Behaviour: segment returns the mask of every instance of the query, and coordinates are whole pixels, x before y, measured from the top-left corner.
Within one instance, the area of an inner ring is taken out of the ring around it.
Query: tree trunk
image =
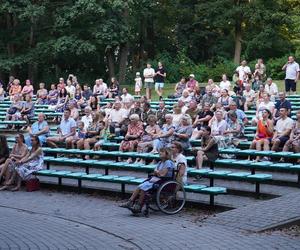
[[[16,25],[16,21],[14,15],[10,13],[7,13],[6,17],[7,29],[12,31],[11,32],[12,36],[15,37],[15,29],[14,29]],[[7,45],[7,49],[8,55],[11,59],[12,58],[15,56],[15,45],[10,41],[8,41]],[[11,66],[9,74],[12,76],[15,76],[16,78],[16,68],[15,66]]]
[[[115,76],[115,67],[114,50],[111,48],[107,48],[106,53],[107,63],[109,74],[109,76],[110,78]]]
[[[242,47],[241,43],[242,37],[241,25],[238,20],[235,28],[235,50],[234,59],[234,63],[239,64],[241,59],[241,53]]]
[[[147,34],[148,50],[148,57],[152,59],[155,57],[155,50],[154,46],[155,42],[155,37],[154,26],[153,17],[151,16],[148,23],[147,30]]]
[[[35,47],[35,29],[36,23],[33,16],[30,18],[31,24],[30,28],[29,43],[29,49],[31,49]],[[34,83],[35,83],[37,74],[37,66],[35,62],[29,62],[28,65],[28,78]]]
[[[124,43],[126,44],[122,44],[120,50],[119,70],[119,82],[120,84],[124,84],[125,83],[126,75],[127,64],[129,48],[128,43]]]

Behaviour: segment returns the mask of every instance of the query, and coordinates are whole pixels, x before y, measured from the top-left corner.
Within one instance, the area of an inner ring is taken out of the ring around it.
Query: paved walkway
[[[119,208],[114,200],[100,198],[84,194],[80,195],[67,193],[61,193],[46,191],[41,191],[32,193],[22,192],[0,192],[0,219],[1,223],[0,238],[0,249],[244,249],[300,249],[300,239],[287,237],[286,235],[275,233],[268,234],[264,233],[253,233],[232,225],[220,223],[223,215],[229,219],[231,211],[203,220],[207,215],[196,211],[182,213],[174,216],[168,216],[160,214],[151,214],[149,218],[131,216],[128,210]],[[236,220],[233,215],[232,221]]]

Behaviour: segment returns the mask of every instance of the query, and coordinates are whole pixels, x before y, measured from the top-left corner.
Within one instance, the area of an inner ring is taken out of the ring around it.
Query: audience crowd
[[[22,129],[28,132],[24,136],[18,133],[13,150],[9,153],[5,136],[0,136],[1,145],[0,152],[0,182],[5,176],[5,184],[1,189],[6,189],[11,185],[15,184],[13,190],[18,190],[22,179],[27,180],[33,172],[42,168],[43,157],[42,146],[71,148],[100,150],[110,136],[124,136],[118,150],[125,151],[150,152],[154,154],[161,153],[164,157],[161,169],[168,168],[172,165],[169,161],[173,159],[177,164],[186,164],[185,156],[192,153],[196,158],[196,168],[201,168],[205,160],[214,161],[218,156],[218,148],[236,147],[241,141],[246,140],[244,132],[246,125],[251,124],[257,127],[254,139],[250,149],[300,152],[300,110],[295,121],[291,119],[292,104],[286,99],[286,93],[296,93],[296,84],[299,77],[299,66],[291,55],[282,69],[286,72],[285,85],[285,92],[279,92],[278,87],[266,73],[266,67],[262,59],[258,59],[255,68],[251,70],[246,61],[242,61],[232,76],[232,82],[225,74],[219,77],[221,83],[217,84],[210,78],[205,87],[200,87],[194,74],[190,74],[188,78],[182,77],[175,86],[174,93],[168,97],[176,100],[172,110],[167,108],[162,96],[167,73],[162,63],[155,69],[149,63],[141,75],[138,71],[134,80],[134,91],[137,98],[130,94],[127,88],[122,88],[115,77],[111,78],[109,84],[105,83],[103,79],[96,79],[94,85],[80,84],[76,76],[70,74],[67,79],[60,78],[58,84],[52,84],[48,90],[44,82],[39,84],[39,89],[35,90],[30,80],[26,80],[23,88],[19,80],[11,76],[6,87],[0,83],[0,102],[7,96],[12,100],[5,119],[13,121],[21,120],[26,121]],[[53,120],[59,124],[56,135],[50,135],[49,125],[46,119],[47,113],[36,112],[36,105],[46,105],[49,111],[57,114]],[[159,96],[158,108],[152,108],[150,104],[153,88]],[[175,156],[180,155],[180,161],[176,162],[167,151],[161,151],[167,148],[175,149]],[[251,109],[256,110],[254,118],[248,121],[245,112]],[[201,139],[201,146],[191,148],[190,140]],[[146,90],[146,96],[140,96],[143,86]],[[186,181],[186,172],[182,171],[182,180]],[[145,163],[143,159],[137,158],[136,162]],[[13,123],[7,127],[15,128]],[[221,157],[233,157],[228,154]],[[128,158],[129,164],[134,159]],[[90,159],[87,154],[84,159]],[[106,100],[113,97],[113,101]],[[37,113],[37,122],[34,118]],[[255,160],[263,160],[259,157]],[[146,186],[141,190],[147,190]]]

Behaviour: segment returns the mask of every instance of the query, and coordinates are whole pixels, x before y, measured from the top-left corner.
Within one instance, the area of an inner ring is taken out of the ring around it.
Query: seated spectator
[[[31,147],[31,138],[34,136],[38,136],[42,147],[46,142],[47,138],[49,134],[49,127],[47,121],[45,120],[45,116],[43,113],[39,113],[38,116],[38,121],[34,122],[30,127],[29,125],[29,131],[28,129],[29,135],[25,138],[25,142],[28,147]]]
[[[222,91],[221,89],[221,95],[218,100],[219,104],[220,102],[221,104],[227,112],[229,109],[229,104],[234,100],[229,96],[228,91],[227,89],[223,89]]]
[[[141,139],[144,132],[143,126],[141,121],[140,120],[138,115],[134,114],[129,117],[130,121],[130,124],[128,125],[128,129],[124,139],[121,143],[119,150],[123,152],[125,151],[129,151],[130,152],[135,151],[137,146]],[[132,161],[131,157],[129,157],[127,161],[129,163],[133,162]]]
[[[262,112],[261,118],[258,120],[255,138],[250,146],[250,149],[254,149],[258,150],[269,151],[270,149],[270,143],[273,136],[273,131],[274,127],[272,119],[272,114],[269,109],[264,109]],[[256,161],[257,161],[261,160],[259,156],[257,156]],[[248,159],[250,160],[250,155]]]
[[[283,151],[287,152],[291,150],[292,151],[295,153],[300,153],[300,111],[298,111],[296,117],[297,115],[297,121],[295,122],[291,132],[289,140],[286,142],[283,148]],[[297,161],[298,165],[300,163],[300,159],[298,157]],[[283,161],[283,159],[280,160]]]
[[[87,104],[90,99],[92,95],[93,97],[93,93],[92,91],[87,84],[84,84],[83,87],[82,95],[85,102],[86,102]]]
[[[203,107],[202,111],[199,112],[193,124],[193,128],[195,128],[193,131],[191,139],[198,139],[200,135],[201,131],[201,127],[205,125],[206,126],[207,126],[214,115],[214,113],[210,110],[210,106],[209,103],[205,103]]]
[[[199,85],[197,81],[195,80],[195,76],[194,74],[190,74],[189,77],[189,79],[186,84],[186,90],[190,93],[188,94],[192,94],[197,86]]]
[[[33,136],[31,139],[32,148],[31,149],[24,157],[15,163],[16,166],[10,179],[8,180],[7,185],[6,185],[0,189],[4,190],[9,188],[9,186],[16,182],[16,186],[9,190],[13,191],[17,191],[20,189],[22,180],[29,180],[33,178],[32,174],[37,171],[41,170],[44,166],[43,153],[42,149],[40,145],[39,139],[37,136]]]
[[[75,95],[75,92],[76,90],[74,85],[72,85],[72,81],[71,80],[67,80],[67,87],[66,85],[65,89],[71,100],[72,99],[73,99]]]
[[[5,90],[4,90],[2,82],[0,80],[0,102],[3,101],[4,101],[5,97]]]
[[[233,96],[233,100],[237,103],[237,108],[243,111],[244,109],[245,104],[246,100],[244,96],[243,97],[243,93],[242,91],[238,91],[234,97]]]
[[[91,116],[92,110],[90,106],[88,106],[84,108],[84,111],[85,115],[81,117],[81,121],[84,123],[84,129],[86,130],[92,121],[92,114]]]
[[[253,80],[251,88],[256,92],[259,91],[261,85],[263,85],[263,83],[260,76],[258,75],[257,74],[254,78],[254,80]]]
[[[55,111],[60,113],[65,111],[64,110],[68,107],[67,106],[69,99],[69,97],[65,88],[64,88],[60,90],[57,104],[55,110]]]
[[[232,77],[232,81],[234,88],[233,86],[233,91],[236,93],[240,91],[242,91],[242,87],[239,77],[239,73],[236,71],[235,71]]]
[[[172,95],[168,97],[170,98],[179,98],[181,97],[183,92],[186,87],[186,80],[183,76],[180,81],[181,82],[178,82],[175,86],[174,91],[175,89],[175,93]]]
[[[178,171],[176,177],[176,181],[184,185],[187,184],[187,167],[188,169],[187,161],[186,157],[181,153],[183,153],[183,149],[181,144],[178,142],[174,141],[171,146],[172,152],[172,158],[175,165],[175,169]]]
[[[179,108],[181,109],[182,114],[184,114],[188,108],[183,101],[178,99],[178,103],[177,103]]]
[[[58,91],[59,91],[64,88],[66,87],[64,80],[64,78],[59,78],[59,84],[58,82],[57,87]]]
[[[145,129],[145,131],[140,141],[137,146],[137,152],[148,152],[151,147],[152,150],[153,146],[153,142],[155,138],[161,134],[161,130],[159,126],[159,125],[156,124],[157,120],[156,116],[152,115],[149,115],[147,123],[149,124]],[[139,162],[144,164],[146,162],[142,159],[137,158],[136,161],[137,164]]]
[[[2,135],[0,135],[0,146],[1,144],[0,151],[0,166],[8,159],[9,155],[9,150],[7,142],[6,137]],[[1,177],[0,179],[0,184],[1,182]]]
[[[82,92],[83,92],[81,87],[79,83],[77,83],[75,87],[74,101],[76,101],[76,104],[77,108],[81,109],[82,108],[86,107],[88,104],[85,100],[82,94]]]
[[[48,104],[48,99],[47,101],[48,93],[48,92],[46,88],[45,87],[45,83],[40,83],[39,85],[39,89],[37,91],[37,96],[36,94],[37,100],[36,104],[44,105]]]
[[[195,100],[191,100],[188,106],[189,107],[185,112],[185,114],[191,115],[190,116],[192,119],[193,124],[199,114],[200,110],[199,108],[198,110],[198,105],[196,101]]]
[[[124,103],[129,103],[134,102],[134,98],[130,93],[129,95],[128,90],[127,88],[123,88],[122,91],[123,94],[121,96],[123,104]]]
[[[194,93],[193,100],[194,100],[198,103],[200,103],[202,98],[202,94],[201,89],[200,87],[196,87]]]
[[[266,92],[265,89],[264,85],[262,84],[263,85],[259,85],[259,89],[257,93],[256,94],[255,101],[256,99],[256,106],[257,106],[262,102],[263,102],[264,97],[263,99],[263,97]]]
[[[266,93],[265,93],[263,97],[263,101],[259,103],[259,104],[256,109],[256,117],[253,118],[251,123],[253,124],[251,125],[257,125],[258,120],[261,119],[263,110],[267,109],[268,110],[270,111],[272,116],[273,116],[274,112],[274,103],[270,101],[270,95]]]
[[[70,101],[68,105],[68,109],[69,108],[71,112],[70,117],[74,119],[76,122],[79,117],[79,112],[76,106],[76,103],[72,101]]]
[[[162,127],[164,123],[165,125],[165,115],[170,112],[166,109],[164,101],[160,101],[159,104],[159,109],[157,110],[155,115],[156,115],[158,124],[161,128]]]
[[[147,122],[149,116],[151,115],[155,115],[155,113],[151,108],[151,107],[150,103],[146,102],[148,103],[144,103],[143,106],[143,111],[141,115],[141,120],[143,124],[144,127],[148,125]]]
[[[245,126],[248,122],[248,120],[246,114],[241,110],[237,108],[237,106],[236,102],[232,101],[229,106],[229,110],[232,111],[233,111],[236,113],[238,120],[241,120]],[[228,124],[230,120],[228,116],[226,116],[225,119],[227,122]]]
[[[182,115],[182,110],[179,106],[178,104],[174,104],[173,109],[173,113],[171,114],[173,122],[173,124],[175,127],[179,125],[180,123],[180,122]]]
[[[244,123],[238,118],[238,114],[234,110],[230,110],[227,115],[228,119],[227,124],[228,122],[228,125],[226,131],[224,132],[224,136],[220,142],[220,146],[221,144],[223,148],[229,147],[236,146],[239,144],[240,140],[244,135]]]
[[[182,116],[180,125],[174,129],[173,137],[171,141],[176,141],[180,142],[184,151],[188,149],[191,145],[189,139],[191,138],[193,130],[192,124],[192,120],[190,116],[186,114]]]
[[[208,87],[205,88],[206,94],[203,95],[201,103],[201,107],[203,108],[205,103],[209,103],[210,104],[210,108],[212,112],[213,111],[218,100],[217,97],[214,96],[210,87],[206,86]]]
[[[10,89],[13,84],[13,82],[15,79],[15,77],[13,76],[9,76],[9,82],[7,83],[6,92],[9,93]]]
[[[15,96],[14,94],[13,100],[8,110],[7,109],[7,114],[5,119],[8,120],[16,121],[20,119],[21,117],[21,113],[20,113],[23,108],[23,104],[21,100],[19,99],[21,99],[20,95],[16,94]],[[12,127],[14,128],[14,124]]]
[[[150,178],[152,179],[147,180],[138,186],[138,187],[133,193],[129,199],[128,201],[123,204],[119,206],[122,207],[130,209],[135,213],[137,213],[141,212],[142,207],[144,203],[145,196],[145,192],[153,188],[153,185],[161,180],[160,176],[161,177],[172,177],[174,168],[175,167],[173,161],[171,161],[172,154],[170,149],[164,148],[159,151],[161,161],[158,163],[154,171],[153,177]],[[137,202],[135,201],[138,200]]]
[[[10,88],[9,91],[9,95],[11,98],[12,101],[13,99],[13,97],[18,94],[19,95],[21,94],[22,88],[20,84],[20,80],[19,79],[15,79],[14,78],[13,83]]]
[[[4,178],[5,176],[5,181],[4,185],[6,186],[8,182],[9,178],[10,179],[15,167],[16,167],[16,164],[18,161],[26,156],[28,152],[28,148],[27,147],[24,143],[24,138],[23,134],[18,134],[15,138],[16,140],[8,159],[6,160],[4,164],[0,165],[0,183],[3,176]],[[3,188],[6,189],[6,188],[7,187]],[[1,187],[0,190],[2,190]]]
[[[107,84],[103,82],[103,79],[97,79],[95,82],[95,84],[93,88],[93,95],[96,96],[99,102],[105,99],[108,95],[108,91]]]
[[[134,106],[130,109],[128,116],[129,117],[133,114],[138,114],[141,120],[142,111],[143,113],[141,106],[141,102],[138,100],[134,102]]]
[[[210,120],[211,122],[210,126],[211,128],[211,135],[214,136],[223,136],[225,131],[226,131],[227,127],[227,123],[224,119],[223,112],[221,111],[216,111],[214,117]]]
[[[73,137],[75,134],[77,125],[74,119],[70,117],[71,112],[69,109],[65,109],[63,116],[63,119],[62,119],[58,128],[58,135],[53,137],[48,137],[47,139],[47,143],[49,147],[53,147],[58,148],[57,143],[61,143],[65,141],[67,145],[70,145],[70,141],[72,141]]]
[[[291,112],[292,108],[290,101],[286,99],[286,94],[283,92],[279,92],[279,100],[277,100],[275,104],[274,117],[275,115],[274,119],[277,120],[280,118],[279,110],[282,108],[286,108],[288,112],[288,116],[290,117],[291,116]]]
[[[31,97],[33,96],[33,92],[34,90],[32,85],[29,79],[27,79],[25,83],[25,85],[22,90],[21,94],[23,97],[24,99],[26,95],[30,95]]]
[[[26,126],[25,126],[21,129],[24,130],[30,125],[30,119],[33,119],[34,117],[34,102],[33,104],[31,95],[26,95],[25,100],[25,102],[23,102],[23,106],[21,112],[20,110],[21,115],[21,119],[26,121]]]
[[[214,83],[213,79],[208,79],[207,87],[209,87],[211,89],[212,93],[212,95],[216,97],[217,98],[221,97],[220,96],[220,90],[219,86],[218,86]]]
[[[226,89],[228,92],[231,91],[231,85],[230,81],[228,81],[226,74],[223,74],[222,77],[222,81],[220,83],[220,89],[222,90]]]
[[[255,96],[255,91],[252,89],[251,88],[250,84],[246,84],[245,86],[245,90],[243,91],[243,95],[245,99],[244,110],[244,111],[248,111],[249,109],[249,108],[253,107],[255,103],[255,99],[256,95]]]
[[[183,102],[185,106],[188,106],[189,104],[192,99],[192,98],[189,91],[188,90],[184,90],[182,94],[182,95],[178,100]]]
[[[287,116],[288,112],[286,108],[280,108],[280,117],[277,121],[275,127],[275,132],[272,139],[272,151],[278,151],[279,149],[279,147],[283,147],[285,143],[289,140],[290,136],[290,134],[294,125],[294,121],[290,118]]]
[[[121,104],[118,100],[116,103],[115,101],[114,107],[110,112],[110,114],[108,118],[108,126],[111,134],[116,134],[120,133],[121,128],[126,119],[127,119],[128,115],[125,109],[121,108]]]
[[[161,148],[169,147],[175,130],[175,126],[173,124],[173,116],[170,114],[166,114],[165,119],[166,119],[166,123],[162,126],[161,133],[158,135],[154,136],[153,146],[153,150],[150,152],[154,154],[158,153]]]
[[[201,169],[203,165],[203,161],[205,160],[214,161],[218,158],[218,145],[215,139],[211,134],[211,128],[207,126],[202,126],[201,129],[201,148],[197,151],[196,160],[196,169]]]
[[[120,87],[119,83],[115,77],[112,77],[111,79],[111,83],[108,89],[108,98],[116,98],[114,97],[119,96],[120,88]],[[124,93],[124,88],[123,90],[123,95]]]
[[[47,99],[49,101],[47,101],[49,105],[57,105],[59,94],[59,92],[56,88],[55,84],[51,84],[51,89],[48,94]]]
[[[90,106],[93,112],[94,111],[99,111],[100,109],[100,105],[98,103],[98,98],[94,96],[91,96],[89,101],[88,102],[88,106]]]
[[[278,94],[278,88],[276,84],[272,80],[272,78],[268,78],[266,83],[265,86],[265,92],[269,94],[270,96],[270,100],[273,102],[275,102],[275,98],[277,98]]]
[[[81,139],[77,142],[77,148],[80,149],[90,150],[92,145],[94,145],[99,139],[99,135],[102,128],[103,130],[103,127],[100,127],[100,114],[97,112],[92,112],[92,121],[88,127],[85,133],[85,137]],[[89,156],[87,155],[86,154],[85,159],[89,159]]]

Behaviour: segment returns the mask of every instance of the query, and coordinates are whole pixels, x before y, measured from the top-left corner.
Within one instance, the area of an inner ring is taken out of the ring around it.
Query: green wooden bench
[[[62,187],[62,179],[72,179],[77,180],[78,184],[78,190],[80,193],[82,186],[82,181],[110,182],[116,184],[121,184],[121,192],[124,196],[126,192],[125,185],[138,185],[145,181],[145,178],[139,178],[131,176],[104,175],[98,174],[87,174],[83,172],[60,171],[52,170],[41,170],[35,173],[36,176],[42,176],[53,177],[58,178],[58,185]],[[191,184],[193,185],[187,185],[184,187],[186,192],[198,193],[202,194],[206,194],[210,195],[210,205],[214,206],[214,197],[217,195],[226,194],[227,192],[226,188],[220,187],[209,187],[202,185],[197,185]]]

